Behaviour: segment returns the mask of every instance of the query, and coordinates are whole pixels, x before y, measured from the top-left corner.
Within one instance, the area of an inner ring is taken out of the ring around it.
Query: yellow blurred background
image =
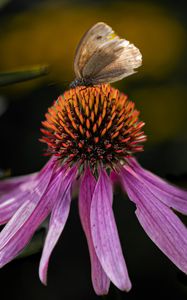
[[[122,37],[131,41],[141,50],[143,57],[143,65],[136,74],[115,84],[119,88],[129,95],[136,102],[142,118],[146,123],[145,129],[149,136],[148,143],[155,143],[180,136],[186,137],[187,119],[187,89],[185,80],[186,72],[186,55],[187,41],[186,36],[187,28],[176,12],[160,2],[142,1],[114,1],[93,3],[92,1],[88,2],[46,1],[45,4],[35,5],[13,14],[5,14],[1,20],[0,41],[0,71],[4,71],[32,65],[46,63],[50,65],[50,74],[40,79],[2,89],[2,95],[16,95],[21,97],[42,86],[54,84],[60,87],[61,91],[67,88],[70,82],[74,79],[73,68],[73,60],[76,47],[83,33],[96,22],[103,21],[107,23]]]

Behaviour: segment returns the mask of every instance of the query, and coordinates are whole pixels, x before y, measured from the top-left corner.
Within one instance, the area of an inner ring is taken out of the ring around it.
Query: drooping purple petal
[[[110,175],[110,179],[113,185],[114,185],[119,182],[119,176],[115,171],[111,171]]]
[[[187,229],[180,220],[174,213],[174,212],[163,203],[160,200],[157,196],[148,189],[146,184],[144,184],[129,166],[125,166],[121,173],[122,181],[125,189],[130,199],[135,203],[137,207],[136,214],[140,223],[148,235],[152,240],[175,265],[184,272],[187,273]]]
[[[137,174],[142,178],[144,183],[155,195],[157,197],[164,203],[168,206],[184,214],[187,214],[187,191],[181,189],[173,185],[166,182],[166,181],[155,175],[149,171],[142,168],[134,158],[132,158],[128,160],[128,161],[131,167],[132,167],[136,174]]]
[[[55,161],[52,161],[49,166],[45,168],[42,172],[41,180],[39,185],[35,188],[31,198],[24,202],[24,203],[18,210],[12,218],[3,229],[0,235],[0,265],[1,267],[7,263],[11,260],[21,251],[31,238],[36,229],[40,225],[50,212],[58,195],[60,185],[63,179],[65,188],[72,180],[75,174],[75,168],[70,169],[69,172],[65,172],[64,167],[57,172],[56,171],[56,166]]]
[[[94,190],[96,185],[96,181],[94,177],[91,173],[88,167],[85,171],[81,184],[80,188],[79,199],[79,212],[82,225],[84,231],[86,236],[90,255],[91,265],[91,274],[93,286],[95,291],[97,295],[103,295],[108,293],[109,288],[110,284],[110,280],[109,279],[105,273],[96,254],[92,239],[91,233],[90,216],[90,211],[92,198]]]
[[[3,195],[0,195],[0,224],[5,224],[13,215],[16,211],[30,195],[35,187],[38,183],[38,178],[36,177],[40,177],[33,174],[32,175],[24,176],[25,180],[25,183],[24,181],[14,184],[12,181],[12,184],[7,183],[7,191],[8,192],[4,191]],[[8,179],[8,181],[10,180],[12,179]]]
[[[45,191],[47,186],[48,180],[45,179],[45,173],[46,175],[48,168],[50,171],[50,168],[54,165],[55,161],[55,158],[51,158],[48,163],[44,166],[40,172],[28,175],[12,178],[8,178],[10,179],[3,180],[4,191],[0,196],[0,225],[3,224],[7,223],[13,215],[24,202],[29,199],[34,199],[35,195],[33,192],[36,186],[37,191],[38,190],[37,186],[38,186],[42,193],[43,187]],[[42,186],[41,182],[43,182],[45,186]],[[39,197],[36,197],[36,202],[38,198]],[[7,188],[7,193],[6,191]]]
[[[46,237],[39,268],[39,274],[41,282],[46,285],[47,283],[47,275],[49,259],[52,252],[63,230],[67,220],[69,213],[71,200],[70,189],[71,185],[67,186],[65,191],[63,186],[65,185],[61,184],[55,206],[53,207],[52,212],[50,219],[49,229]]]
[[[32,174],[26,175],[14,177],[7,178],[2,180],[0,180],[0,196],[3,193],[12,191],[14,189],[25,183],[26,185],[29,181],[33,181],[36,177],[38,173],[34,173]],[[1,201],[1,196],[0,198],[0,203]]]
[[[51,179],[52,175],[54,172],[54,168],[55,166],[53,161],[49,161],[45,167],[45,171],[46,172],[42,171],[42,175],[40,176],[40,180],[38,180],[37,184],[30,194],[28,195],[23,204],[3,229],[1,233],[0,234],[0,249],[3,247],[7,240],[19,230],[27,219],[27,216],[32,212],[39,201],[45,192]]]
[[[127,269],[125,261],[123,257],[121,246],[115,221],[112,208],[112,187],[111,182],[105,171],[101,170],[93,195],[91,206],[90,219],[91,217],[91,231],[94,245],[96,253],[103,268],[105,272],[109,278],[119,289],[129,291],[131,287],[131,283],[129,278]]]

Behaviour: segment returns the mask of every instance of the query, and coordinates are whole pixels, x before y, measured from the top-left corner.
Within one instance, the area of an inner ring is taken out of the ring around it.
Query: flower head
[[[142,143],[146,138],[142,130],[144,123],[138,120],[139,113],[125,95],[107,85],[102,85],[95,87],[77,87],[66,92],[56,100],[46,115],[46,121],[43,122],[42,137],[41,141],[48,145],[46,153],[52,157],[40,172],[22,177],[0,181],[0,224],[7,223],[0,234],[0,263],[1,267],[13,259],[26,245],[38,227],[50,213],[49,227],[44,246],[40,263],[39,272],[41,281],[46,285],[47,279],[47,270],[50,256],[63,230],[69,214],[71,201],[71,189],[74,182],[79,178],[79,213],[83,229],[86,236],[90,255],[92,283],[95,291],[98,295],[107,294],[111,281],[120,289],[130,291],[131,284],[122,251],[112,208],[113,198],[113,178],[118,179],[131,200],[135,205],[137,218],[147,234],[153,241],[180,270],[187,273],[187,230],[172,209],[187,214],[187,192],[171,185],[140,166],[133,156],[138,151],[143,151]]]
[[[46,120],[42,123],[45,129],[40,129],[45,136],[40,140],[48,145],[47,154],[57,156],[63,161],[71,165],[77,163],[80,165],[88,165],[92,168],[96,169],[100,164],[106,169],[114,168],[119,162],[124,163],[126,158],[136,152],[144,150],[141,142],[147,140],[142,130],[144,123],[138,120],[139,112],[135,110],[134,103],[128,100],[126,95],[121,93],[109,85],[102,85],[95,87],[77,87],[66,92],[55,101],[54,105],[48,109],[46,116]]]

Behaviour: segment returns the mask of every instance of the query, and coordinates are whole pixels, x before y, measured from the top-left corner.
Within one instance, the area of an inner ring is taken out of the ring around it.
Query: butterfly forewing
[[[131,44],[125,39],[120,39],[114,32],[111,27],[104,23],[96,23],[92,28],[87,31],[81,40],[77,48],[76,55],[75,53],[74,68],[75,74],[77,79],[91,79],[92,83],[96,84],[104,82],[113,82],[128,76],[134,73],[134,69],[140,66],[142,62],[142,57],[140,52],[138,48]]]
[[[99,22],[89,29],[84,35],[80,41],[77,47],[76,54],[75,52],[74,67],[75,75],[78,77],[82,77],[83,73],[83,70],[87,63],[90,59],[100,48],[102,46],[113,37],[114,33],[111,27],[104,23],[100,22]]]

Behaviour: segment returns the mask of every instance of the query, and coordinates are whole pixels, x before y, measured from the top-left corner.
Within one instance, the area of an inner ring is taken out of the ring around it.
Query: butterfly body
[[[131,43],[125,39],[122,39],[117,36],[110,26],[102,22],[97,23],[86,32],[82,38],[79,43],[75,54],[74,65],[74,70],[76,78],[70,85],[71,88],[81,85],[88,86],[97,85],[103,83],[109,83],[117,81],[135,73],[137,71],[133,70],[137,68],[142,64],[142,56],[138,48]]]
[[[80,78],[76,79],[69,84],[70,88],[74,88],[78,86],[87,86],[85,87],[89,86],[93,86],[93,80],[90,78]]]

